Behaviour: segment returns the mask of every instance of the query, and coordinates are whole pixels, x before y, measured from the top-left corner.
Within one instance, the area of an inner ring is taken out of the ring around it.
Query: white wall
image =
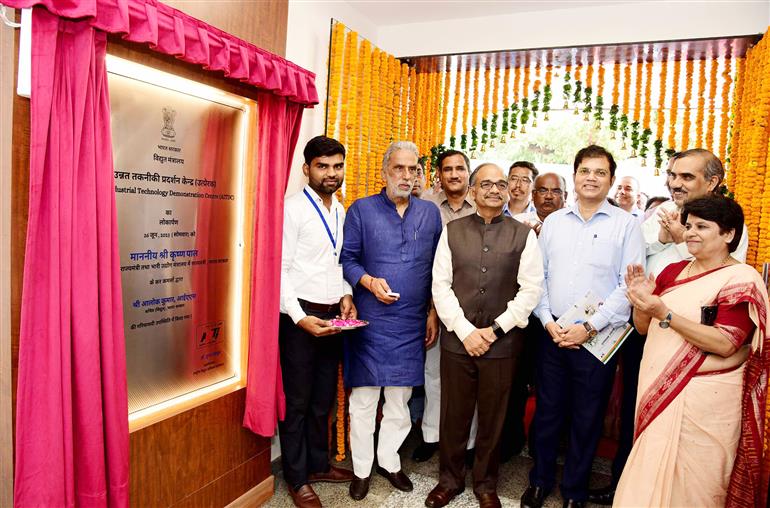
[[[286,58],[316,74],[316,85],[320,102],[315,108],[305,110],[296,149],[287,191],[287,196],[296,192],[306,183],[300,169],[303,161],[302,154],[303,147],[309,139],[324,132],[328,58],[331,18],[337,19],[377,46],[377,26],[367,18],[351,4],[341,1],[305,1],[290,0],[288,12]]]
[[[380,44],[399,57],[424,55],[518,49],[701,38],[765,33],[770,17],[770,3],[766,1],[734,1],[644,2],[532,12],[492,17],[472,17],[472,7],[469,7],[469,17],[464,19],[430,21],[380,27],[376,36]]]

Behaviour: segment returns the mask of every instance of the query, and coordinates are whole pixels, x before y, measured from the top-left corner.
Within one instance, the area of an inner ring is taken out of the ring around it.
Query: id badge
[[[342,265],[335,264],[326,271],[326,284],[327,292],[326,297],[331,300],[331,299],[335,300],[340,299],[343,295],[344,290],[343,287],[343,274]]]

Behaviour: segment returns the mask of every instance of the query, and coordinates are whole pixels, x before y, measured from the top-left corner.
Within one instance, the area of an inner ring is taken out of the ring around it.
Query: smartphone
[[[392,292],[387,292],[386,295],[389,296],[397,298],[400,298],[400,293]]]
[[[715,322],[717,315],[718,305],[711,305],[709,306],[701,306],[701,324],[712,326]]]

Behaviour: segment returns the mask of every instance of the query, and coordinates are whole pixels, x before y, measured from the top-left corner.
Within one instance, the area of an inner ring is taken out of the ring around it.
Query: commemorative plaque
[[[247,104],[223,92],[207,91],[207,87],[155,71],[151,73],[126,71],[113,60],[108,62],[115,186],[119,235],[130,415],[239,376],[241,333],[243,240],[244,130],[248,121]]]

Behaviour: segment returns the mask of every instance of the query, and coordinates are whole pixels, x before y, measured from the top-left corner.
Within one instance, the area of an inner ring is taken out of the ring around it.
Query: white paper
[[[616,327],[608,326],[599,331],[595,337],[585,342],[582,346],[597,358],[601,362],[606,364],[620,347],[632,329],[631,324],[626,324]],[[603,302],[589,290],[579,301],[572,305],[570,309],[555,322],[564,329],[573,324],[581,324],[585,322],[598,311]]]

